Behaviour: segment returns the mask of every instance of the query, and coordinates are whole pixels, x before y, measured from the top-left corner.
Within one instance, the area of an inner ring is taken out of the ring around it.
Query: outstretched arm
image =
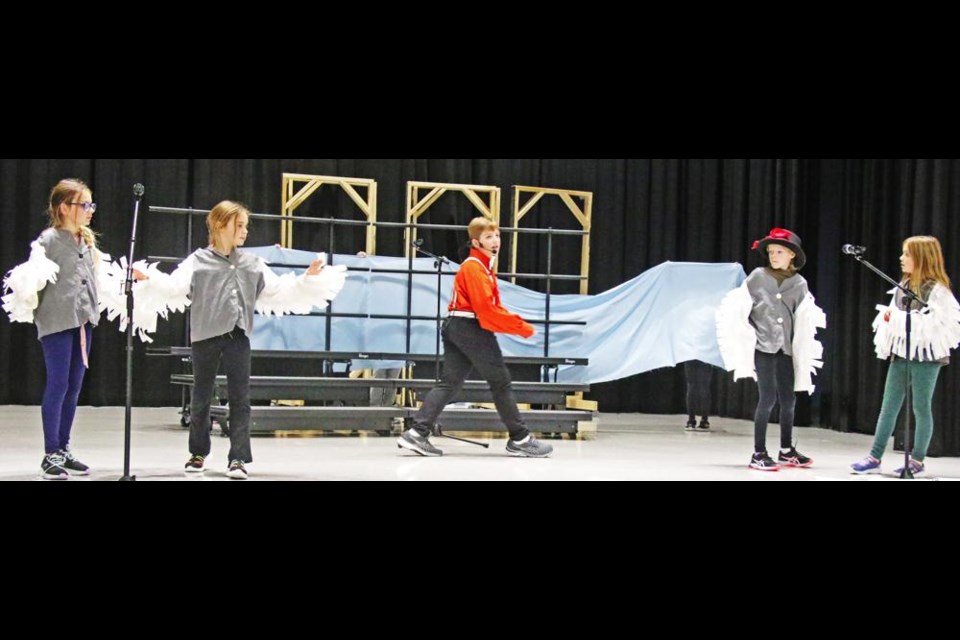
[[[155,333],[158,317],[166,318],[170,312],[183,312],[190,303],[190,291],[194,267],[194,259],[192,255],[185,259],[170,275],[160,271],[156,263],[148,264],[143,261],[135,262],[133,271],[135,282],[133,290],[135,300],[134,307],[134,327],[143,342],[152,342],[149,333]],[[121,268],[125,270],[125,258],[121,258]]]
[[[317,259],[312,262],[308,270],[300,276],[290,273],[278,275],[273,272],[264,260],[260,260],[261,270],[264,280],[264,286],[257,298],[256,309],[258,313],[279,315],[290,314],[309,314],[313,308],[323,309],[337,296],[344,286],[347,275],[345,265],[327,266],[325,254],[318,254]]]

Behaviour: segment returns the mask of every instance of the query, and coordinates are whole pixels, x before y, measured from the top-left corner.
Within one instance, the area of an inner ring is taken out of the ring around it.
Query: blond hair
[[[906,239],[903,244],[913,262],[913,270],[911,274],[905,276],[903,282],[916,292],[920,292],[922,285],[926,282],[931,280],[939,283],[949,289],[952,285],[945,269],[945,263],[940,242],[934,236],[914,236]]]
[[[210,212],[207,217],[206,222],[208,230],[208,239],[211,246],[216,245],[216,238],[220,231],[226,227],[231,221],[241,214],[245,214],[249,216],[250,212],[244,205],[233,201],[226,200],[217,204]]]
[[[49,228],[62,229],[64,225],[64,220],[61,210],[61,204],[68,204],[75,198],[82,197],[84,192],[92,192],[90,188],[81,180],[74,178],[60,180],[52,189],[49,197],[47,213],[49,220]],[[79,231],[83,242],[89,247],[96,249],[97,245],[95,232],[87,226],[81,224]]]
[[[468,233],[471,240],[479,240],[483,233],[491,230],[498,231],[499,227],[498,223],[488,218],[481,216],[479,216],[472,219],[468,226]]]

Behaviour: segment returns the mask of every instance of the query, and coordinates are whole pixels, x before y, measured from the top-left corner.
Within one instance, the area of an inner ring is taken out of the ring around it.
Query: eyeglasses
[[[95,212],[97,208],[97,204],[92,202],[71,202],[70,205],[74,205],[81,206],[85,212],[89,212],[91,213]]]

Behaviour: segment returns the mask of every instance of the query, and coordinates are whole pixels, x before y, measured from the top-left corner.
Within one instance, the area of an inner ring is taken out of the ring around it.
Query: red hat
[[[790,230],[779,228],[773,228],[766,238],[753,242],[752,249],[766,254],[766,247],[770,244],[777,244],[788,248],[796,254],[793,261],[794,267],[798,270],[802,268],[806,262],[806,257],[801,245],[801,240],[799,236]]]

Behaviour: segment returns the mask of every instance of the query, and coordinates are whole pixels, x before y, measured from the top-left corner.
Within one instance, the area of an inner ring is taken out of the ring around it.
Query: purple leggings
[[[46,384],[42,404],[42,416],[45,450],[48,454],[67,449],[70,441],[70,435],[85,371],[80,344],[80,327],[45,336],[41,339],[46,369]],[[89,356],[92,334],[92,326],[85,324],[87,352]]]

